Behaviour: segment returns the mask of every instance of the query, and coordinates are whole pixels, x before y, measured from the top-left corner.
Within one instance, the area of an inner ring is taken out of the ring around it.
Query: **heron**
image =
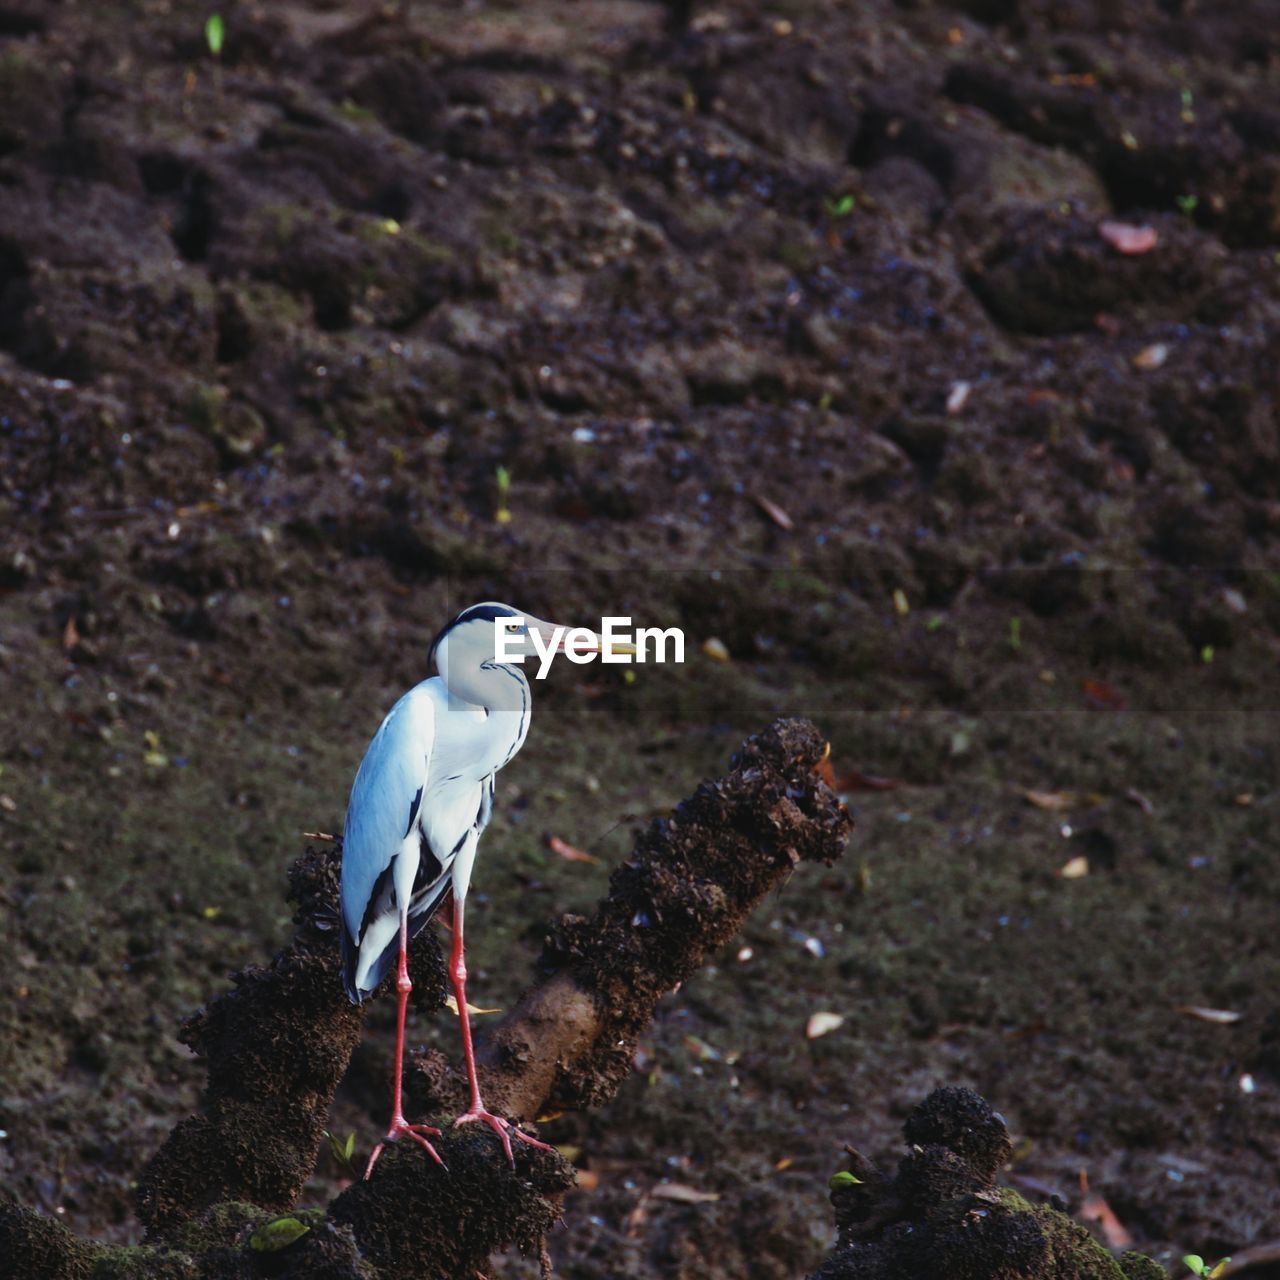
[[[407,1123],[403,1111],[403,1068],[406,1008],[412,987],[407,968],[408,946],[452,890],[452,942],[448,971],[458,1015],[471,1103],[454,1125],[482,1122],[498,1134],[507,1158],[514,1163],[511,1136],[541,1149],[551,1149],[485,1107],[478,1081],[466,997],[464,907],[479,841],[492,816],[496,775],[521,749],[530,726],[531,688],[520,664],[498,660],[497,627],[506,630],[505,654],[532,656],[531,644],[545,652],[563,652],[571,632],[498,602],[484,602],[464,608],[433,640],[427,658],[440,673],[417,684],[395,703],[371,741],[355,777],[345,818],[341,878],[341,946],[343,982],[351,1002],[362,1004],[396,963],[396,1040],[391,1122],[385,1136],[372,1152],[363,1177],[368,1179],[386,1144],[408,1136],[444,1166],[430,1139],[442,1131],[431,1126]],[[636,653],[632,645],[611,640],[610,653]],[[596,651],[606,643],[592,632]]]

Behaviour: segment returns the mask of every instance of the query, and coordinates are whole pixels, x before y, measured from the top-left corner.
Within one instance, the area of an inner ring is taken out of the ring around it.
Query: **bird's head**
[[[594,633],[545,621],[500,602],[482,602],[463,609],[435,638],[430,648],[430,658],[446,684],[452,687],[456,682],[451,676],[501,665],[499,650],[500,636],[503,653],[508,660],[518,656],[531,663],[550,653],[565,652],[570,636],[576,632],[575,652],[582,654],[600,651],[605,646],[602,638]],[[613,653],[635,653],[634,646],[614,641],[608,647]]]

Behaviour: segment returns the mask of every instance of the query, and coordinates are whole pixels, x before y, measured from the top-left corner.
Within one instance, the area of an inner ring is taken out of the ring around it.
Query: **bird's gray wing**
[[[417,820],[427,786],[435,737],[435,708],[425,682],[406,693],[388,713],[365,754],[353,784],[344,827],[341,896],[343,924],[344,975],[352,999],[355,962],[369,926],[389,911],[399,914],[393,890],[394,864]]]

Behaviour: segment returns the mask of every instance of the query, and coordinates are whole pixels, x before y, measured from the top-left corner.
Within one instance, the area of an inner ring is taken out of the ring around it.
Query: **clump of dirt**
[[[443,1134],[438,1149],[449,1167],[447,1172],[434,1166],[424,1171],[424,1156],[414,1147],[390,1149],[379,1162],[377,1177],[370,1183],[356,1182],[331,1205],[330,1216],[335,1222],[348,1225],[363,1244],[364,1256],[389,1280],[425,1277],[441,1280],[460,1275],[499,1248],[513,1243],[524,1252],[536,1254],[559,1216],[562,1195],[574,1182],[574,1168],[557,1155],[515,1142],[515,1166],[508,1166],[500,1147],[478,1127],[459,1135]]]
[[[910,1151],[890,1178],[853,1152],[855,1171],[835,1175],[831,1197],[840,1236],[831,1257],[810,1280],[891,1280],[896,1277],[924,1280],[1019,1280],[1069,1276],[1099,1280],[1158,1280],[1166,1272],[1148,1258],[1132,1253],[1115,1260],[1085,1229],[1051,1208],[1034,1209],[1016,1192],[997,1188],[997,1175],[1013,1152],[1004,1122],[979,1095],[965,1088],[948,1087],[934,1091],[907,1119],[902,1130]]]

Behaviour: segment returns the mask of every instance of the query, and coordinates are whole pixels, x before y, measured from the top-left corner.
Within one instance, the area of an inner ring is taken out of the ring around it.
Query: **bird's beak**
[[[575,628],[528,617],[525,622],[530,631],[538,631],[542,638],[544,647],[548,652],[565,652],[569,645],[569,636],[574,635],[573,652],[583,654],[601,652],[635,655],[638,651],[634,644],[614,639],[606,645],[603,637],[584,628]]]

